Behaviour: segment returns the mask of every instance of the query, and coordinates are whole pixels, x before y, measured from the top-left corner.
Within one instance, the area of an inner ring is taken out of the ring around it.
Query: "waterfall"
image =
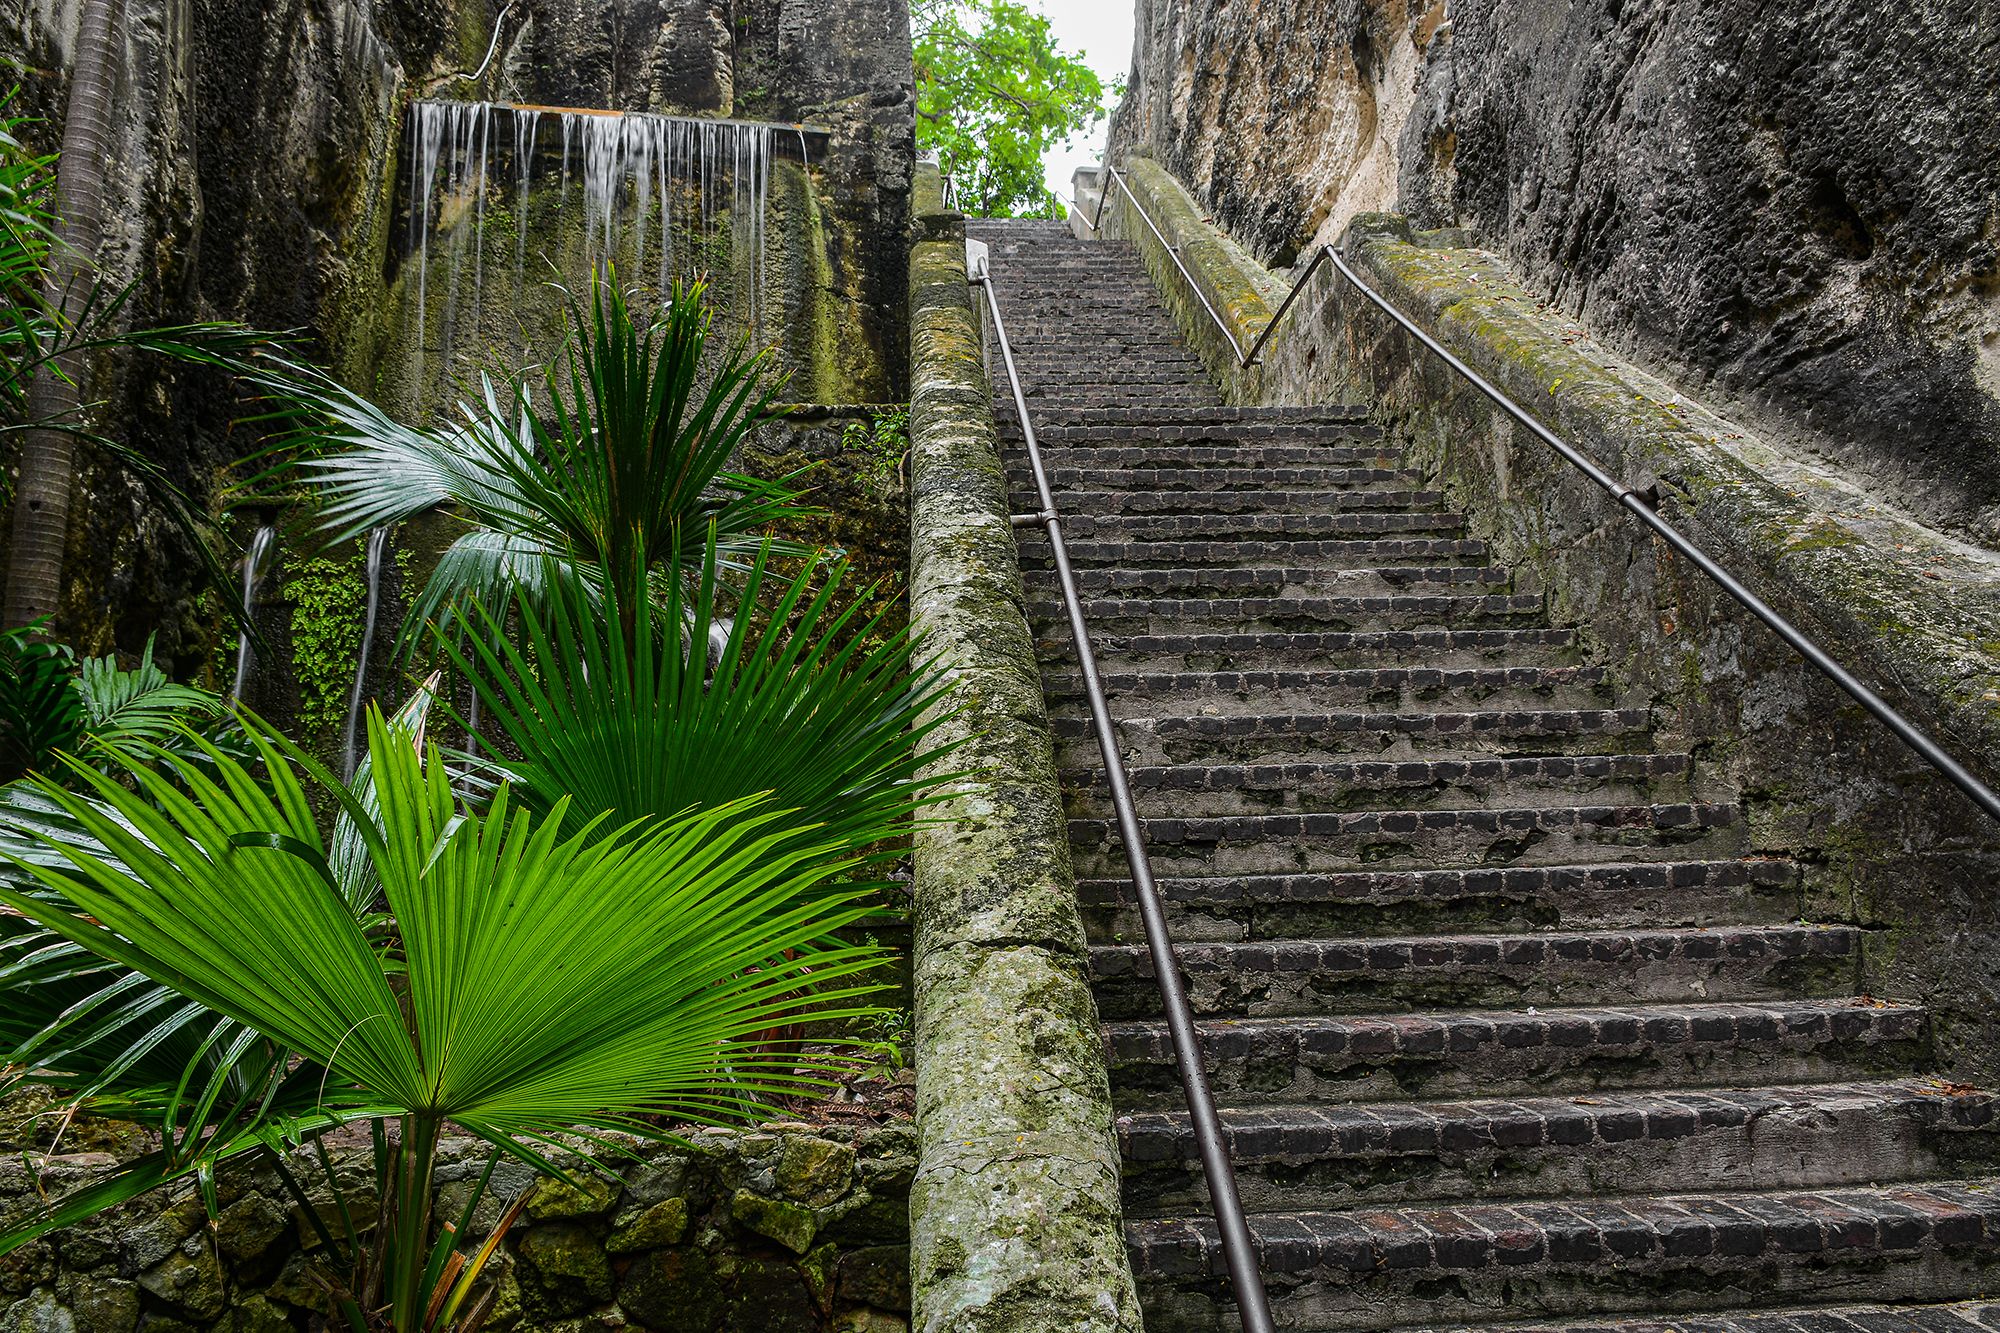
[[[368,670],[377,623],[383,558],[391,529],[386,525],[372,529],[368,538],[365,561],[366,591],[364,626],[343,738],[344,779],[351,780],[357,768],[357,740]]]
[[[516,231],[512,278],[515,304],[523,301],[536,158],[540,152],[561,153],[554,213],[569,209],[571,175],[579,176],[585,258],[592,269],[615,262],[624,280],[656,281],[662,294],[675,278],[707,271],[717,293],[731,298],[728,322],[757,339],[767,318],[763,284],[771,166],[775,148],[797,134],[801,161],[807,152],[804,129],[753,122],[515,107],[491,103],[425,100],[410,107],[409,253],[415,266],[417,384],[425,384],[426,357],[439,357],[438,372],[450,379],[458,345],[478,343],[485,309],[488,197],[497,191],[504,211],[510,194]],[[433,322],[430,305],[437,282],[445,282],[439,318]],[[493,122],[511,115],[511,137]],[[729,247],[719,253],[718,238],[726,226]],[[431,253],[439,242],[447,248],[439,264]]]
[[[275,541],[276,531],[274,526],[266,524],[257,529],[243,559],[241,593],[245,614],[255,617],[254,601],[263,577],[265,565]],[[253,656],[250,635],[246,630],[240,634],[235,674],[229,698],[232,705],[240,703],[253,665]]]

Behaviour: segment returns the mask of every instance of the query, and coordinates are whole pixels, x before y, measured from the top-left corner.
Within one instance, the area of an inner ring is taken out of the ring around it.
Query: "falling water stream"
[[[367,675],[378,618],[383,558],[391,530],[387,525],[374,528],[369,534],[365,556],[366,596],[363,633],[345,727],[343,743],[343,776],[350,780],[356,771],[359,721],[363,705]]]
[[[489,194],[511,201],[515,228],[511,293],[517,308],[525,294],[536,160],[546,136],[550,155],[560,150],[560,175],[554,195],[557,209],[570,207],[570,181],[580,179],[584,249],[591,269],[613,262],[630,278],[646,277],[664,291],[676,277],[705,270],[726,258],[716,252],[725,226],[733,324],[755,336],[767,317],[762,289],[771,170],[777,133],[797,133],[802,161],[806,153],[805,131],[756,122],[516,107],[484,102],[418,101],[409,112],[409,251],[416,266],[417,383],[425,383],[423,357],[433,349],[450,366],[456,346],[479,338],[487,291],[485,234]],[[446,283],[434,330],[431,298],[437,282]],[[512,116],[511,136],[493,124],[501,116]]]
[[[257,529],[246,551],[242,567],[242,602],[247,615],[255,615],[255,598],[261,584],[265,566],[276,538],[276,527],[266,524]],[[230,695],[231,706],[240,703],[253,666],[253,654],[250,636],[246,630],[240,633],[235,673]]]

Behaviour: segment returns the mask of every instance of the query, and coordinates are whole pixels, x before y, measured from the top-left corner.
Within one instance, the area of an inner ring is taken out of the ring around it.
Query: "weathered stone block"
[[[837,1298],[844,1304],[865,1305],[888,1311],[907,1313],[910,1307],[910,1256],[907,1246],[878,1246],[852,1251],[842,1256],[838,1268]]]
[[[141,1273],[137,1281],[144,1290],[187,1316],[198,1319],[213,1319],[226,1308],[228,1298],[226,1277],[214,1252],[207,1244],[197,1242]]]
[[[699,1250],[679,1248],[642,1253],[630,1266],[618,1288],[619,1303],[635,1320],[658,1333],[711,1333],[720,1328],[727,1306],[727,1293],[713,1258]]]
[[[614,1226],[605,1244],[606,1253],[613,1255],[630,1254],[681,1243],[686,1238],[689,1228],[689,1212],[687,1199],[673,1196]]]
[[[817,1223],[811,1210],[795,1203],[765,1197],[743,1188],[732,1196],[729,1215],[739,1226],[776,1241],[799,1254],[806,1253],[817,1231]]]
[[[526,1214],[532,1221],[539,1222],[596,1217],[609,1212],[617,1201],[617,1188],[613,1183],[592,1175],[575,1176],[575,1184],[552,1178],[546,1178],[537,1183],[526,1207]]]
[[[776,1187],[789,1199],[815,1207],[823,1207],[835,1201],[851,1187],[856,1154],[853,1146],[816,1138],[794,1138],[785,1142],[775,1172]]]
[[[517,1251],[524,1306],[531,1314],[540,1311],[559,1314],[576,1314],[593,1302],[608,1300],[613,1296],[616,1284],[606,1252],[594,1234],[582,1224],[566,1222],[533,1226],[521,1238]]]

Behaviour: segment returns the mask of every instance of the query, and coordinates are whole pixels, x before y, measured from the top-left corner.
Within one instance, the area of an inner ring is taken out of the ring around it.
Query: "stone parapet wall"
[[[954,679],[937,739],[960,747],[935,766],[938,774],[961,772],[915,837],[915,1051],[919,1161],[911,1198],[914,1327],[930,1333],[1137,1333],[1140,1317],[1120,1226],[1120,1170],[1104,1056],[1086,967],[1085,940],[1070,863],[1063,807],[1011,527],[975,299],[966,277],[963,218],[944,209],[936,167],[923,167],[918,182],[918,238],[912,259],[911,620]]]
[[[637,1145],[637,1159],[620,1163],[623,1185],[583,1176],[575,1188],[509,1161],[497,1167],[471,1231],[484,1236],[519,1191],[534,1191],[499,1260],[501,1296],[487,1327],[497,1333],[581,1333],[595,1329],[657,1330],[666,1333],[900,1333],[908,1311],[907,1193],[916,1162],[908,1126],[852,1129],[774,1123],[752,1131],[698,1130],[683,1145]],[[193,1185],[153,1194],[0,1257],[0,1333],[276,1333],[324,1325],[325,1296],[311,1274],[320,1253],[317,1234],[272,1167],[248,1161],[219,1172],[215,1223]],[[48,1158],[16,1150],[0,1161],[0,1219],[18,1213],[38,1184],[54,1193],[87,1182],[139,1147],[132,1133],[96,1125],[90,1149]],[[438,1197],[444,1216],[461,1214],[491,1150],[476,1139],[446,1141]],[[334,1154],[342,1190],[357,1221],[373,1216],[373,1157],[363,1141]],[[337,1236],[338,1212],[317,1161],[300,1151],[289,1165]]]
[[[1999,910],[1988,888],[2000,849],[1992,823],[1690,565],[1645,532],[1596,487],[1437,360],[1328,268],[1312,281],[1259,364],[1243,371],[1154,238],[1114,187],[1104,233],[1133,238],[1180,323],[1236,404],[1364,401],[1505,561],[1547,592],[1555,616],[1581,627],[1598,658],[1616,666],[1630,700],[1654,708],[1662,739],[1691,747],[1717,799],[1740,800],[1754,849],[1800,857],[1814,915],[1872,925],[1862,986],[1931,1005],[1943,1059],[1969,1075],[2000,1069]],[[1396,217],[1367,215],[1350,227],[1344,244],[1355,267],[1390,302],[1615,477],[1637,488],[1658,485],[1663,515],[1991,782],[2000,774],[2000,560],[1880,502],[1835,471],[1782,449],[1671,389],[1600,345],[1461,233],[1415,233]],[[1131,160],[1127,179],[1244,347],[1260,332],[1288,288],[1219,232],[1171,175],[1142,156]]]

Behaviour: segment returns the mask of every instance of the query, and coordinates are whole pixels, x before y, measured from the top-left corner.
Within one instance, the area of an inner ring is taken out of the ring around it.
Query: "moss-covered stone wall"
[[[496,1265],[501,1294],[487,1327],[498,1333],[549,1333],[618,1328],[685,1333],[903,1333],[909,1309],[907,1195],[916,1160],[908,1125],[818,1127],[782,1121],[752,1131],[698,1130],[679,1145],[638,1144],[618,1183],[585,1176],[583,1189],[536,1177],[520,1163],[501,1164],[474,1216],[474,1230],[486,1234],[515,1195],[530,1191],[523,1220],[510,1232]],[[326,1295],[313,1274],[324,1258],[312,1223],[270,1166],[240,1163],[217,1174],[214,1221],[195,1186],[149,1196],[0,1257],[0,1333],[280,1333],[327,1325]],[[0,1161],[0,1220],[32,1200],[37,1187],[59,1191],[86,1182],[141,1148],[129,1126],[72,1125],[49,1157],[56,1125],[16,1124],[12,1104],[0,1110],[0,1135],[16,1148]],[[491,1151],[478,1140],[447,1139],[439,1172],[438,1203],[449,1214],[462,1214]],[[373,1213],[374,1167],[364,1139],[333,1154],[342,1194],[357,1220]],[[339,1226],[333,1191],[313,1154],[302,1149],[288,1165],[332,1230]]]
[[[1593,652],[1654,708],[1662,739],[1690,747],[1715,798],[1741,801],[1756,851],[1795,856],[1805,865],[1815,915],[1870,925],[1868,984],[1879,994],[1922,998],[1936,1018],[1938,1049],[1964,1073],[1992,1076],[2000,1059],[2000,905],[1986,888],[2000,862],[2000,829],[1698,571],[1327,268],[1312,280],[1258,364],[1243,370],[1115,186],[1105,230],[1135,238],[1167,301],[1234,403],[1364,401],[1528,586],[1546,589],[1554,616],[1580,628]],[[1990,783],[2000,778],[2000,557],[1928,527],[1816,460],[1786,452],[1617,357],[1459,233],[1414,233],[1397,218],[1368,214],[1346,233],[1349,260],[1385,298],[1614,477],[1635,488],[1658,487],[1661,513]],[[1170,243],[1178,246],[1243,347],[1250,346],[1288,289],[1219,233],[1158,164],[1136,157],[1127,177]]]
[[[935,766],[939,775],[960,772],[915,838],[915,1050],[919,1160],[911,1197],[914,1329],[955,1333],[1137,1333],[1140,1317],[1121,1231],[1120,1172],[1108,1085],[1050,737],[1007,504],[974,294],[967,283],[963,218],[944,209],[936,168],[924,167],[919,184],[919,236],[911,262],[911,612],[913,624],[951,673],[950,714],[935,735],[960,747]]]

